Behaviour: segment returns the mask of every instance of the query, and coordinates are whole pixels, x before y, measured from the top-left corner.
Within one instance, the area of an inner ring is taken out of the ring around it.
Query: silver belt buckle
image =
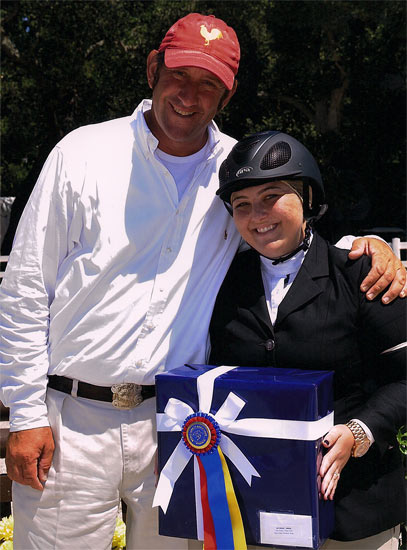
[[[111,390],[113,394],[112,402],[113,406],[117,408],[126,410],[131,409],[139,405],[143,402],[142,391],[142,386],[138,384],[132,383],[125,383],[121,384],[115,384],[111,386]]]

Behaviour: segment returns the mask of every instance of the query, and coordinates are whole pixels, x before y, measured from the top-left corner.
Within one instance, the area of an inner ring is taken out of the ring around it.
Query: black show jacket
[[[379,299],[369,302],[359,288],[370,267],[370,260],[365,256],[355,261],[348,260],[348,252],[334,247],[315,233],[310,249],[291,287],[279,307],[274,328],[271,323],[266,303],[258,253],[251,249],[236,255],[218,295],[210,325],[211,348],[209,365],[269,366],[334,371],[335,424],[343,424],[355,417],[363,422],[372,430],[375,442],[363,458],[350,458],[342,473],[335,497],[336,523],[332,538],[339,540],[355,540],[373,535],[390,528],[405,520],[405,483],[402,456],[396,440],[397,430],[406,423],[405,347],[382,353],[406,341],[406,303],[400,298],[388,305],[383,305]]]

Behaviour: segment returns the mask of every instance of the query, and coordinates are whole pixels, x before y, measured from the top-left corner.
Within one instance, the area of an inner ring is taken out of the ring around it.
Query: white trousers
[[[47,398],[48,411],[56,447],[53,461],[43,493],[18,483],[13,484],[14,550],[110,550],[120,499],[127,503],[127,550],[183,550],[188,548],[188,540],[158,536],[158,509],[151,506],[155,488],[154,459],[156,448],[155,399],[148,399],[139,406],[131,410],[118,410],[108,403],[73,397],[49,388]]]

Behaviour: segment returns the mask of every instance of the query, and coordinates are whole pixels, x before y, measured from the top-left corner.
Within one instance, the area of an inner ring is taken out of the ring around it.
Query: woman
[[[358,288],[369,268],[369,259],[365,257],[353,262],[348,260],[347,252],[330,245],[313,230],[313,223],[325,212],[323,183],[317,164],[308,150],[293,138],[280,132],[263,132],[244,139],[235,146],[221,167],[219,195],[233,216],[237,228],[251,248],[237,255],[220,290],[214,310],[210,329],[211,349],[209,363],[214,365],[269,366],[334,371],[335,425],[323,440],[326,452],[321,465],[321,498],[335,499],[335,531],[323,549],[397,548],[398,525],[405,519],[405,484],[401,456],[396,440],[396,432],[405,422],[405,306],[400,298],[389,306],[383,306],[378,298],[370,303]]]

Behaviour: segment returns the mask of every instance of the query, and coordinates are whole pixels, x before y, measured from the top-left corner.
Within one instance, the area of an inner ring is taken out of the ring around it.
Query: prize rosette
[[[180,432],[178,441],[173,433],[171,437],[174,447],[169,448],[164,461],[160,461],[161,470],[152,506],[160,506],[165,517],[176,484],[189,462],[193,460],[193,477],[185,488],[195,496],[196,536],[188,536],[203,541],[205,550],[245,550],[247,546],[241,510],[235,493],[237,481],[239,484],[239,499],[241,503],[242,483],[250,490],[253,478],[261,478],[260,474],[237,443],[236,436],[264,441],[279,440],[283,441],[308,442],[315,448],[314,442],[323,436],[333,425],[333,412],[312,421],[260,417],[248,418],[240,414],[247,407],[253,410],[252,406],[233,391],[222,392],[222,398],[216,393],[215,382],[235,369],[239,372],[239,368],[230,366],[212,367],[196,365],[184,367],[156,377],[157,393],[161,412],[157,413],[157,432]],[[186,374],[189,383],[177,392],[178,382],[174,385],[174,391],[189,397],[185,400],[170,396],[169,388],[172,384],[169,380],[185,379]],[[306,544],[296,544],[296,546],[315,547],[316,537],[309,532]],[[190,390],[196,384],[197,408],[193,409]],[[233,483],[226,457],[233,466]],[[284,521],[284,517],[278,514],[277,521]],[[175,527],[173,536],[186,536],[178,534]],[[262,539],[257,541],[264,544],[268,541]],[[185,371],[190,368],[191,378]],[[258,519],[259,513],[255,511],[254,516]],[[277,526],[276,530],[280,533],[281,527]],[[185,511],[189,518],[190,509]],[[233,379],[240,379],[238,373]],[[266,370],[271,375],[272,368]],[[245,507],[245,518],[248,511]]]
[[[221,435],[220,427],[214,418],[208,414],[199,412],[190,415],[186,418],[182,430],[182,439],[187,449],[196,456],[199,468],[200,490],[204,529],[204,545],[206,549],[227,548],[245,550],[246,544],[242,520],[230,478],[228,467],[221,450],[219,446]]]
[[[198,412],[186,418],[182,430],[182,438],[187,448],[194,454],[206,454],[215,451],[219,444],[220,437],[221,435],[219,426],[213,417],[207,414]]]
[[[201,527],[200,538],[204,540],[205,550],[215,550],[219,548],[226,550],[243,550],[247,548],[242,519],[227,464],[221,448],[229,439],[229,446],[234,446],[233,442],[225,435],[222,436],[219,421],[224,424],[222,417],[218,415],[218,420],[203,410],[193,413],[187,404],[170,399],[163,416],[157,415],[158,430],[166,429],[165,423],[175,421],[177,430],[182,420],[181,440],[160,476],[153,506],[159,506],[166,511],[172,491],[169,487],[180,474],[188,461],[193,457],[197,468],[195,487],[199,517],[198,522]],[[212,397],[214,379],[222,373],[226,372],[234,367],[222,367],[221,370],[215,369],[202,380],[200,385],[201,393],[200,405],[202,409],[209,410]],[[259,475],[237,448],[227,453],[235,456],[235,461],[242,464],[249,484],[252,475]],[[234,395],[225,405],[224,414],[235,416],[245,403]],[[186,417],[184,412],[191,412]]]

